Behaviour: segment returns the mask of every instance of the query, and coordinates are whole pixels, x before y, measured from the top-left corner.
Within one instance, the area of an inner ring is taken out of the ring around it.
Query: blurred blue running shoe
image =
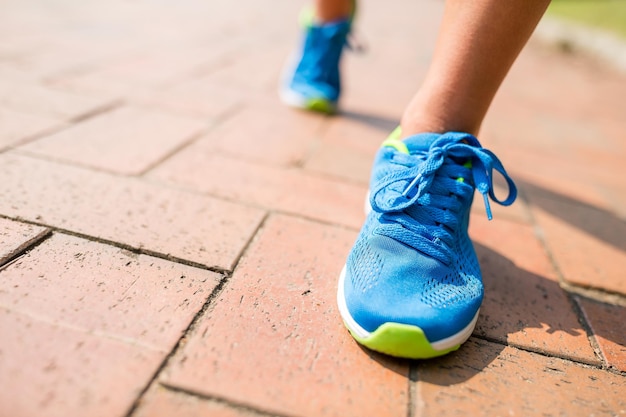
[[[331,114],[336,111],[341,88],[339,66],[343,50],[346,45],[347,37],[350,31],[352,18],[317,25],[311,18],[304,25],[304,40],[300,51],[295,55],[285,71],[282,78],[280,92],[281,99],[287,104],[294,107]]]
[[[483,148],[475,137],[466,133],[422,134],[400,140],[397,132],[384,142],[375,159],[370,187],[370,212],[340,276],[337,296],[339,309],[346,326],[357,341],[368,348],[390,355],[415,359],[436,357],[455,350],[469,338],[475,326],[483,296],[483,286],[478,261],[468,234],[469,215],[475,187],[483,196],[488,216],[491,220],[489,198],[502,205],[511,205],[518,194],[515,185],[496,156],[490,151]],[[509,186],[509,196],[503,201],[498,200],[493,193],[492,174],[494,169],[502,174]]]

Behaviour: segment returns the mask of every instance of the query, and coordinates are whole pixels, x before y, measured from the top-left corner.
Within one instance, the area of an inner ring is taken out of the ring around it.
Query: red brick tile
[[[204,127],[203,123],[158,112],[129,107],[123,107],[80,123],[68,129],[25,145],[22,150],[78,164],[124,174],[140,174],[176,149],[189,141],[201,132]]]
[[[626,324],[623,319],[626,315],[626,308],[622,306],[605,304],[580,297],[576,297],[576,301],[580,305],[586,320],[589,324],[602,353],[609,366],[626,373]]]
[[[626,379],[622,376],[552,357],[547,357],[471,338],[460,350],[443,358],[420,363],[417,373],[418,377],[417,388],[418,398],[415,402],[414,414],[422,416],[440,416],[561,415],[565,416],[610,415],[619,415],[626,408],[626,402],[623,395]]]
[[[213,130],[205,137],[198,141],[198,145],[209,150],[213,150],[239,158],[248,160],[287,166],[299,166],[312,150],[315,138],[324,119],[320,116],[294,110],[276,103],[269,106],[251,105],[240,111]]]
[[[488,221],[481,216],[473,216],[469,234],[474,242],[483,274],[485,286],[485,298],[477,326],[476,334],[536,351],[591,363],[598,363],[585,331],[580,324],[567,296],[560,287],[549,259],[546,255],[531,226],[502,220]]]
[[[626,220],[626,184],[618,178],[615,178],[611,181],[605,182],[599,187],[600,191],[605,197],[609,204],[611,211],[619,218]]]
[[[506,161],[506,166],[520,189],[528,198],[532,204],[535,195],[557,197],[600,207],[607,207],[607,200],[598,190],[596,184],[607,180],[597,174],[593,177],[589,169],[578,167],[574,159],[570,162],[565,163],[561,161],[549,162],[554,157],[535,150],[524,150],[518,149],[514,152],[506,151],[502,153],[501,159]],[[527,169],[530,165],[533,169]]]
[[[55,235],[0,272],[0,304],[6,308],[85,330],[97,334],[104,334],[110,337],[126,340],[167,352],[176,344],[193,318],[203,305],[221,278],[218,274],[143,255],[138,255],[110,246],[64,235]]]
[[[229,60],[223,65],[212,71],[203,78],[213,83],[237,88],[251,93],[271,91],[277,91],[280,75],[291,51],[291,46],[287,46],[283,43],[277,44],[271,44],[264,40],[258,40],[253,47]]]
[[[258,414],[218,402],[201,398],[181,392],[168,390],[166,387],[159,386],[151,389],[142,399],[139,407],[132,415],[132,417],[199,417],[203,416],[220,417],[247,417],[258,416]]]
[[[276,216],[269,220],[210,312],[199,325],[195,333],[162,376],[162,380],[167,384],[216,397],[224,398],[260,409],[289,415],[344,416],[380,415],[405,416],[407,400],[407,368],[406,363],[366,352],[359,348],[343,327],[335,305],[337,278],[355,236],[355,232],[283,216]]]
[[[332,118],[328,123],[326,128],[321,136],[321,140],[332,145],[344,147],[349,151],[353,151],[364,154],[371,155],[372,163],[376,153],[384,141],[399,122],[395,123],[392,119],[370,120],[373,116],[369,116],[355,113]],[[385,126],[383,127],[372,126],[373,122]]]
[[[0,79],[2,79],[4,83],[37,83],[37,77],[32,76],[32,75],[6,65],[5,63],[0,63]],[[2,56],[2,52],[0,50],[0,56]]]
[[[164,110],[170,113],[215,119],[219,119],[232,111],[242,103],[246,94],[234,88],[229,88],[204,80],[194,80],[166,89],[162,89],[143,94],[137,94],[131,98],[132,102],[138,103],[145,107],[152,107]]]
[[[523,106],[532,109],[538,109],[541,113],[569,117],[575,120],[589,120],[602,121],[606,119],[622,120],[623,113],[618,103],[626,90],[623,81],[623,75],[618,72],[611,71],[608,66],[600,64],[595,60],[585,60],[581,54],[560,54],[540,42],[532,42],[520,56],[507,77],[495,102],[494,110],[503,101],[521,102]]]
[[[607,210],[565,198],[546,196],[536,194],[533,198],[531,207],[535,217],[544,234],[547,245],[565,280],[573,284],[604,289],[613,292],[626,293],[626,282],[623,278],[623,272],[626,265],[626,226],[622,220]]]
[[[0,108],[0,151],[1,151],[11,146],[15,146],[35,137],[54,131],[64,126],[64,123],[52,117],[37,116],[11,110]]]
[[[0,190],[0,213],[10,217],[20,218],[111,241],[148,251],[183,259],[211,267],[232,269],[242,250],[256,230],[265,213],[257,209],[198,195],[166,188],[134,179],[120,177],[23,157],[5,154],[0,156],[0,183],[5,184]]]
[[[366,187],[340,182],[304,172],[300,170],[274,167],[266,165],[247,162],[217,154],[194,144],[164,163],[149,175],[154,178],[233,200],[246,202],[327,222],[359,228],[364,220],[363,203],[366,193]]]
[[[138,394],[149,381],[164,358],[164,354],[66,327],[49,324],[24,315],[8,311],[0,307],[0,326],[3,336],[0,345],[0,408],[3,416],[22,417],[65,417],[69,416],[94,417],[121,417],[125,416]]]
[[[149,46],[143,44],[122,51],[95,66],[90,66],[86,71],[62,73],[52,78],[51,82],[64,88],[84,93],[112,94],[125,99],[168,88],[192,78],[206,69],[221,63],[226,55],[233,52],[237,46],[237,42],[222,36],[211,42],[202,42],[199,46],[196,41],[182,44],[159,45],[155,46],[156,38],[148,39]],[[154,36],[160,36],[157,31]]]
[[[54,76],[58,74],[88,65],[90,61],[97,60],[100,54],[94,47],[90,48],[86,45],[76,41],[67,39],[63,40],[56,39],[48,42],[43,43],[38,47],[12,59],[7,62],[11,67],[20,71],[30,74],[34,77],[40,79]]]
[[[0,266],[8,260],[33,244],[41,240],[49,233],[49,229],[42,227],[17,222],[2,218],[0,218]]]
[[[110,98],[81,95],[41,85],[30,83],[18,83],[13,82],[0,84],[0,107],[38,116],[58,118],[60,120],[67,121],[91,114],[112,106],[115,102]]]
[[[129,86],[135,84],[142,86],[161,88],[190,78],[196,72],[214,63],[223,61],[225,56],[237,46],[233,40],[222,37],[218,40],[207,42],[203,45],[185,44],[166,47],[160,46],[148,48],[140,53],[131,53],[102,66],[91,74],[97,79],[122,84]]]
[[[345,147],[341,145],[327,142],[322,142],[316,148],[311,156],[304,165],[305,170],[328,175],[342,179],[357,182],[369,187],[369,181],[370,173],[373,161],[373,157],[369,152],[365,153]]]

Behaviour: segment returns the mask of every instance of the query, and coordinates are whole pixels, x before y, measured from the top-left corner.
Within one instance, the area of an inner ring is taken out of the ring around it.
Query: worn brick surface
[[[61,120],[70,120],[89,115],[107,108],[114,104],[114,100],[110,98],[82,95],[42,85],[31,83],[22,83],[8,82],[0,84],[0,107],[35,115],[57,118]]]
[[[19,254],[31,245],[39,241],[49,233],[48,229],[41,227],[0,218],[0,266],[14,256]]]
[[[416,416],[449,416],[552,415],[565,416],[622,415],[626,407],[626,401],[623,394],[626,381],[623,376],[607,373],[600,369],[587,367],[557,358],[538,355],[476,339],[471,339],[459,351],[441,359],[420,363],[418,367],[417,397],[414,410]]]
[[[32,139],[59,129],[64,126],[64,123],[55,118],[47,116],[38,116],[12,110],[0,108],[0,124],[2,128],[0,131],[0,151],[1,151],[11,146],[15,146]]]
[[[610,212],[594,206],[583,204],[575,204],[568,200],[535,196],[537,202],[533,211],[544,233],[547,244],[565,280],[572,283],[626,294],[626,282],[623,278],[623,272],[626,265],[626,223]]]
[[[623,306],[606,304],[581,297],[576,297],[577,304],[579,304],[595,338],[600,348],[602,354],[608,365],[626,373],[626,324],[623,319],[626,313],[626,308]]]
[[[280,168],[259,163],[247,162],[233,157],[223,156],[194,144],[181,152],[155,169],[151,176],[163,181],[234,200],[243,201],[336,224],[341,224],[355,228],[360,227],[364,218],[363,203],[366,193],[366,187],[336,181],[319,175],[308,174],[297,169]]]
[[[578,168],[569,160],[559,158],[557,153],[551,154],[544,150],[538,149],[522,150],[513,150],[499,145],[499,153],[501,158],[506,164],[521,190],[532,204],[541,204],[540,197],[570,201],[576,204],[588,205],[604,209],[609,209],[608,200],[600,191],[597,186],[599,178],[593,178],[594,173],[600,170],[587,168]],[[531,165],[533,169],[527,169]],[[602,179],[602,184],[606,181]]]
[[[271,217],[231,279],[215,307],[199,325],[195,333],[161,379],[167,384],[289,415],[344,416],[378,415],[405,416],[407,399],[407,366],[401,362],[370,354],[357,347],[343,326],[335,306],[337,278],[355,234],[338,228],[283,216]]]
[[[212,131],[205,137],[198,141],[198,145],[210,151],[216,151],[242,159],[270,163],[277,166],[297,166],[301,165],[313,148],[315,137],[323,120],[320,116],[309,114],[282,106],[276,100],[270,107],[266,104],[248,107],[238,112],[227,121]],[[250,127],[242,130],[243,126]]]
[[[469,233],[474,242],[481,267],[485,286],[485,298],[477,326],[476,333],[505,343],[509,343],[529,349],[591,363],[598,363],[585,331],[582,327],[565,292],[560,288],[553,267],[535,235],[532,227],[504,220],[488,221],[481,216],[473,216]]]
[[[255,231],[264,215],[264,211],[207,197],[161,187],[133,179],[119,177],[20,156],[0,155],[0,183],[5,184],[0,190],[0,214],[24,219],[119,243],[131,247],[159,253],[217,268],[232,269],[241,252]]]
[[[221,277],[217,274],[143,255],[137,255],[117,248],[64,235],[56,234],[0,272],[0,306],[49,321],[118,339],[127,340],[165,352],[172,348],[211,293]]]
[[[624,413],[623,315],[626,218],[624,76],[579,53],[565,54],[534,39],[524,50],[495,99],[479,135],[482,144],[496,153],[519,186],[520,200],[509,209],[493,205],[494,222],[487,222],[479,195],[473,208],[471,232],[484,273],[486,296],[474,337],[456,353],[434,361],[408,362],[381,357],[358,347],[341,324],[334,302],[337,274],[364,218],[363,207],[371,161],[381,142],[397,125],[407,102],[423,81],[432,56],[444,4],[439,1],[397,0],[391,8],[387,2],[361,0],[353,33],[368,52],[344,54],[340,113],[332,118],[285,109],[276,96],[281,74],[302,33],[297,16],[307,1],[278,0],[269,5],[255,0],[187,0],[183,2],[4,0],[0,17],[0,242],[0,255],[12,260],[0,269],[0,416],[233,416],[558,415],[620,415]],[[225,270],[223,288],[205,303],[221,276],[206,269]],[[617,305],[603,304],[574,294],[585,294]]]
[[[181,83],[168,89],[161,89],[147,93],[134,95],[131,100],[145,107],[154,107],[171,113],[200,118],[208,118],[215,120],[226,117],[243,104],[246,93],[234,87],[229,88],[203,79],[195,79]]]
[[[216,66],[221,67],[226,55],[238,52],[239,37],[226,37],[208,33],[212,32],[209,21],[205,20],[207,30],[198,38],[185,41],[179,38],[190,34],[179,28],[167,30],[164,26],[160,32],[156,26],[141,24],[145,28],[153,31],[153,37],[148,39],[140,37],[136,45],[124,46],[114,55],[96,65],[79,70],[56,74],[50,81],[54,84],[81,93],[89,93],[108,94],[127,99],[170,88],[196,77]],[[161,15],[154,18],[162,21],[166,25],[170,24],[166,16]],[[178,39],[164,39],[159,45],[158,38],[179,37]],[[217,6],[213,3],[207,6],[213,9]],[[214,14],[214,10],[207,10],[208,15]],[[143,13],[151,11],[144,9]],[[147,14],[144,19],[150,19]]]
[[[325,142],[321,142],[314,150],[311,156],[303,166],[308,170],[334,177],[346,181],[353,181],[369,187],[369,180],[372,162],[375,157],[369,152],[362,152],[354,150],[336,144]],[[337,162],[339,158],[341,162]]]
[[[0,307],[0,328],[3,334],[0,349],[0,415],[10,417],[124,417],[139,393],[157,369],[163,359],[163,353],[93,334],[69,326],[53,324],[48,321],[10,311]]]
[[[60,132],[32,142],[22,147],[22,150],[52,158],[123,174],[140,174],[198,135],[205,126],[202,122],[178,117],[159,112],[130,107],[122,107],[103,114]]]
[[[259,40],[254,47],[247,49],[246,53],[240,56],[236,59],[232,59],[224,65],[208,73],[205,79],[213,83],[217,83],[227,86],[235,86],[249,92],[258,93],[258,92],[277,91],[276,87],[280,77],[281,72],[291,52],[291,46],[281,42],[277,43],[274,38],[269,41],[265,40]]]
[[[157,386],[149,391],[142,399],[141,403],[137,410],[132,414],[132,417],[212,417],[250,417],[257,416],[260,414],[237,407],[230,406],[216,401],[203,399],[193,395],[177,391],[173,391],[161,386]]]

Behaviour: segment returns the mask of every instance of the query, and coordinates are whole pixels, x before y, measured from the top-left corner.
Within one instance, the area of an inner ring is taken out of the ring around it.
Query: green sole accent
[[[334,114],[336,111],[336,105],[329,101],[324,99],[311,99],[307,101],[305,107],[309,110],[326,114]]]
[[[412,359],[428,359],[444,355],[456,350],[460,347],[460,344],[441,351],[433,349],[426,337],[424,333],[419,327],[405,324],[395,323],[385,323],[373,332],[366,338],[362,338],[350,331],[355,340],[362,345],[372,350],[396,357]]]

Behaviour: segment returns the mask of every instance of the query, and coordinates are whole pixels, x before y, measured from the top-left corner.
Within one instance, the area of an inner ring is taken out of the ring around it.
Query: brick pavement
[[[0,256],[0,417],[48,417],[257,416],[626,415],[626,179],[626,107],[626,76],[581,56],[564,55],[532,39],[505,82],[484,125],[480,140],[499,155],[522,190],[519,201],[511,208],[494,207],[495,219],[488,223],[479,201],[473,209],[471,231],[485,276],[486,298],[474,336],[457,352],[435,361],[394,360],[359,348],[343,328],[334,304],[336,279],[363,218],[362,209],[371,159],[426,70],[441,12],[442,2],[398,0],[391,3],[363,0],[359,27],[370,45],[367,55],[348,54],[345,64],[346,92],[339,117],[320,117],[283,108],[275,94],[279,73],[297,38],[296,16],[303,2],[240,0],[160,2],[7,0],[0,15]]]

